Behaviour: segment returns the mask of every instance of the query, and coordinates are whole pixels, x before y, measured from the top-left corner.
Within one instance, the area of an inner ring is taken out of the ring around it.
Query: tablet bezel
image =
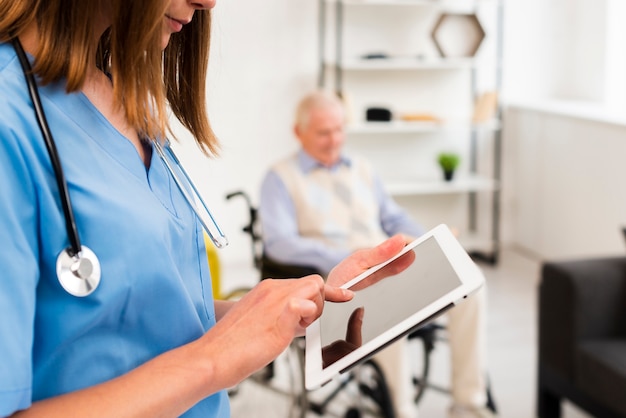
[[[461,284],[451,291],[431,302],[424,308],[413,314],[402,322],[392,327],[339,360],[325,368],[322,367],[322,346],[320,330],[321,316],[306,329],[305,373],[305,385],[308,390],[316,389],[327,383],[339,374],[343,374],[356,365],[363,362],[382,349],[407,334],[431,321],[480,288],[484,282],[483,274],[445,224],[440,224],[407,245],[402,251],[392,258],[369,269],[340,287],[349,288],[356,284],[409,251],[418,248],[420,244],[432,237],[436,240],[442,252],[450,264]]]

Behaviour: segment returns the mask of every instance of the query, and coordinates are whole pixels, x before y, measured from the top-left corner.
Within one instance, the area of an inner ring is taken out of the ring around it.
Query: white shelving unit
[[[484,191],[493,191],[497,189],[497,183],[493,178],[482,177],[478,175],[468,175],[455,181],[433,180],[425,180],[423,179],[391,182],[386,185],[388,191],[393,195],[399,196],[406,195],[422,195],[437,194],[460,193]]]
[[[418,197],[422,200],[457,195],[466,197],[453,204],[466,205],[467,219],[461,240],[472,255],[495,264],[499,253],[501,126],[499,106],[490,120],[478,123],[473,122],[474,102],[481,93],[488,90],[498,92],[501,84],[501,26],[503,13],[501,0],[319,0],[320,14],[319,18],[320,52],[318,85],[333,88],[346,99],[353,111],[347,131],[351,151],[363,151],[376,166],[378,161],[386,169],[381,173],[390,193],[399,197]],[[484,8],[490,21],[483,41],[476,55],[444,57],[434,47],[431,37],[434,22],[442,13],[476,15],[482,30],[481,13]],[[434,161],[437,153],[451,147],[461,153],[464,166],[452,181],[444,181]],[[395,117],[389,122],[367,122],[364,116],[366,107],[387,107]],[[431,113],[437,115],[437,121],[407,121],[397,116],[404,113]],[[486,78],[491,84],[489,90],[482,87]],[[491,49],[485,54],[483,48]]]
[[[418,122],[398,121],[396,120],[388,122],[361,122],[351,123],[347,128],[347,133],[354,135],[377,134],[389,134],[412,133],[417,134],[431,132],[443,132],[447,130],[456,130],[461,129],[487,131],[495,132],[500,130],[501,124],[499,120],[495,119],[487,122],[475,123],[468,121],[449,121],[444,123],[438,122]]]
[[[373,71],[377,70],[392,71],[397,70],[404,71],[408,70],[449,69],[468,69],[474,66],[475,60],[468,58],[436,58],[420,59],[416,57],[392,57],[383,59],[363,59],[355,58],[342,60],[341,67],[343,71]],[[336,66],[336,63],[328,63],[332,66]]]

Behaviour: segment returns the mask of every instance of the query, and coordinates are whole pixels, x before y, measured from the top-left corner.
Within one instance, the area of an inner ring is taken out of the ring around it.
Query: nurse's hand
[[[226,312],[213,328],[202,338],[207,342],[217,342],[224,352],[218,354],[220,360],[215,362],[217,376],[228,378],[225,387],[233,386],[269,363],[285,350],[295,336],[302,335],[302,330],[320,316],[325,300],[340,302],[349,301],[353,295],[350,291],[326,285],[321,276],[313,275],[297,279],[263,280]]]
[[[326,285],[320,275],[312,275],[297,279],[263,280],[241,299],[222,314],[217,315],[221,318],[217,323],[201,340],[218,348],[210,350],[215,376],[219,376],[221,387],[231,387],[268,364],[284,351],[294,337],[302,335],[304,329],[321,315],[325,301],[342,302],[350,300],[353,296],[352,292],[338,287],[369,268],[386,260],[399,252],[406,245],[406,238],[398,235],[387,240],[375,248],[357,251],[340,263],[330,274]]]

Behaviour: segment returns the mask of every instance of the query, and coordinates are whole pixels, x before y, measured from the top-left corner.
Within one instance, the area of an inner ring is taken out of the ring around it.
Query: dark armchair
[[[561,399],[565,398],[597,417],[607,418],[626,417],[626,257],[614,257],[571,261],[547,262],[542,267],[539,300],[538,396],[537,400],[538,416],[542,418],[559,417],[561,412]]]

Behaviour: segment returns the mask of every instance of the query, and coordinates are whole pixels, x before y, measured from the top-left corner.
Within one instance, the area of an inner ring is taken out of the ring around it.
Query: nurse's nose
[[[197,10],[201,10],[210,9],[214,7],[216,2],[216,0],[195,0],[189,2],[190,6]]]

